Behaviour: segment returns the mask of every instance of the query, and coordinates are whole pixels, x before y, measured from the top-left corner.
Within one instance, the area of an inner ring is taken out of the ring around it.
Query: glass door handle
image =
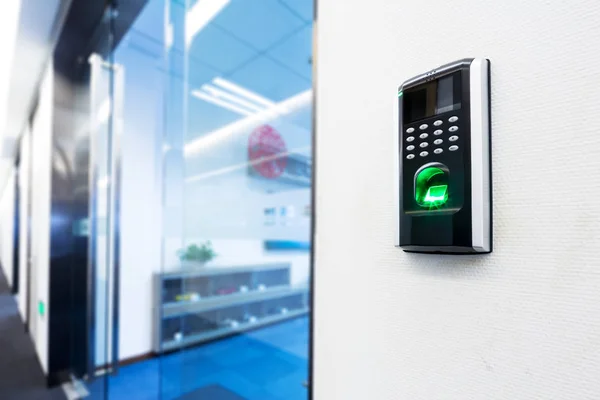
[[[121,143],[123,124],[123,91],[124,85],[123,66],[117,64],[113,64],[113,69],[112,92],[113,100],[112,104],[111,135],[111,168],[112,182],[110,202],[111,211],[110,226],[111,230],[110,235],[110,239],[112,248],[110,264],[111,273],[113,277],[112,282],[112,329],[111,336],[112,344],[111,348],[112,352],[111,358],[113,375],[118,372],[119,364],[119,337],[120,293],[120,255],[121,243],[120,236],[122,177],[121,165],[122,161],[122,147]]]

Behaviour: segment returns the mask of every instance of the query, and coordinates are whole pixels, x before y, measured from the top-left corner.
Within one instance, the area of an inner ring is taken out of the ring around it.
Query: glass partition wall
[[[312,132],[312,0],[149,0],[117,45],[111,57],[119,73],[120,118],[113,118],[120,134],[121,162],[118,275],[111,298],[117,295],[115,334],[103,345],[119,359],[108,380],[108,399],[227,399],[288,400],[308,398],[310,288]]]

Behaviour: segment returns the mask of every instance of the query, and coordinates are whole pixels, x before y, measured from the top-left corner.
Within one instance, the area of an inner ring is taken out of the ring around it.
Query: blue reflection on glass
[[[162,174],[162,250],[159,270],[139,260],[154,249],[138,240],[145,253],[122,265],[135,273],[121,275],[121,352],[132,358],[150,352],[157,318],[148,302],[153,296],[151,282],[160,274],[183,266],[177,255],[180,249],[211,242],[217,256],[190,271],[219,271],[219,277],[206,278],[206,286],[191,278],[182,279],[173,297],[197,304],[196,311],[169,318],[175,328],[165,334],[167,322],[162,321],[162,344],[187,341],[191,346],[119,368],[119,374],[110,377],[110,399],[150,398],[175,399],[186,395],[215,400],[241,399],[274,400],[307,399],[309,325],[308,292],[310,261],[312,138],[312,0],[249,1],[243,0],[150,0],[115,51],[115,61],[125,70],[123,191],[140,197],[139,215],[151,190],[146,164]],[[200,309],[218,297],[220,305],[205,312]],[[151,228],[132,225],[143,237]],[[241,270],[246,278],[222,271],[226,269]],[[263,270],[276,266],[284,270],[270,274]],[[122,248],[127,249],[125,222]],[[162,141],[157,147],[148,145],[149,140]],[[198,340],[204,335],[215,336],[210,340]]]

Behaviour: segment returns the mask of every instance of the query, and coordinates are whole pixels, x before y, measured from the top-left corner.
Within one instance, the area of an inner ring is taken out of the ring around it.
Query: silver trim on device
[[[490,146],[489,117],[490,113],[489,94],[489,60],[478,58],[472,61],[470,68],[470,89],[471,155],[471,166],[472,244],[473,249],[478,252],[491,252],[490,208],[491,204],[490,193]]]
[[[401,232],[400,227],[400,180],[402,176],[400,157],[401,150],[400,147],[400,135],[402,134],[403,128],[401,113],[398,106],[399,131],[395,132],[393,149],[394,153],[394,169],[393,180],[394,178],[393,186],[394,194],[393,198],[394,200],[393,207],[394,205],[395,225],[395,237],[394,242],[396,247],[400,246],[400,236]]]

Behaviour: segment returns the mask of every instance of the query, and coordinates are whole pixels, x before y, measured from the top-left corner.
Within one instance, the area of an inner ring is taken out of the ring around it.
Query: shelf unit
[[[291,286],[291,264],[270,264],[197,269],[154,274],[154,322],[153,343],[154,351],[158,353],[201,343],[237,333],[304,315],[309,311],[309,286]]]

